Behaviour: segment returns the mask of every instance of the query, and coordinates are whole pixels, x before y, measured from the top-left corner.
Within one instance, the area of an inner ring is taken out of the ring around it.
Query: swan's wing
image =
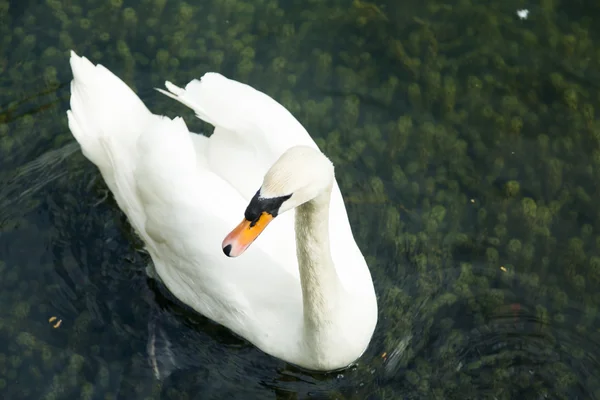
[[[245,84],[227,78],[217,73],[207,73],[199,80],[191,80],[184,89],[166,81],[166,87],[169,91],[160,91],[193,109],[199,118],[215,126],[215,130],[210,139],[207,151],[207,160],[211,169],[235,188],[248,200],[252,197],[262,183],[262,179],[270,166],[289,148],[296,145],[305,145],[318,148],[305,129],[287,109],[267,95]]]
[[[206,74],[199,80],[191,80],[184,89],[166,81],[167,91],[158,89],[164,94],[175,99],[194,110],[199,118],[215,126],[215,130],[209,141],[206,155],[209,168],[229,183],[248,201],[262,184],[263,177],[272,164],[291,146],[304,145],[318,148],[306,130],[288,110],[272,98],[248,85],[227,78],[217,73],[211,72]],[[332,256],[340,277],[347,287],[354,289],[370,278],[363,273],[364,258],[354,240],[341,192],[336,182],[332,191],[330,221],[331,244]],[[269,246],[264,248],[276,260],[281,260],[282,268],[297,268],[295,257],[294,210],[277,217],[254,245],[263,243]],[[287,262],[292,256],[295,262]]]

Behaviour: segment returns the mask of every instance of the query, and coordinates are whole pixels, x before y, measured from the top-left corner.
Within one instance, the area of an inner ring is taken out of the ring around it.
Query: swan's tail
[[[164,204],[172,204],[173,193],[182,192],[181,180],[186,178],[196,165],[194,147],[184,121],[180,118],[171,119],[151,113],[136,94],[120,79],[102,65],[94,65],[87,59],[72,52],[70,60],[73,76],[71,84],[71,109],[67,112],[70,130],[80,145],[85,156],[97,166],[120,207],[126,214],[130,222],[148,246],[151,241],[144,227],[148,221],[144,200],[160,201]]]
[[[135,228],[142,219],[141,206],[137,200],[134,176],[134,172],[138,158],[137,142],[140,136],[153,121],[159,117],[152,114],[134,92],[120,79],[102,65],[95,65],[86,58],[71,52],[70,63],[73,75],[70,104],[71,108],[67,113],[69,128],[82,149],[83,154],[97,166],[119,205],[127,214]]]
[[[89,159],[103,171],[107,167],[110,156],[107,151],[112,152],[116,149],[106,147],[106,139],[111,140],[122,151],[134,152],[136,142],[144,127],[153,116],[136,94],[120,79],[102,65],[94,65],[87,58],[78,56],[72,50],[70,60],[73,77],[71,84],[71,109],[67,112],[69,127],[74,136],[81,146],[84,154]]]

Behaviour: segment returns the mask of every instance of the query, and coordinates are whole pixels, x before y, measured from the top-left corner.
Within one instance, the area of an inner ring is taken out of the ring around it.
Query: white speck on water
[[[520,9],[522,10],[517,10],[517,14],[520,19],[523,20],[527,19],[529,14],[529,10],[525,9]]]

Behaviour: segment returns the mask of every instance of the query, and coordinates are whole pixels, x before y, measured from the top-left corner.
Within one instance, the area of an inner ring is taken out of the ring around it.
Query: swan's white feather
[[[87,158],[97,165],[110,190],[151,254],[158,276],[175,296],[199,312],[231,329],[268,353],[309,368],[328,369],[354,360],[367,345],[377,319],[375,304],[362,301],[347,305],[349,318],[359,319],[359,323],[339,327],[340,349],[332,349],[330,359],[318,366],[307,359],[301,341],[303,325],[302,298],[295,247],[293,210],[277,217],[241,258],[227,258],[222,253],[221,242],[228,232],[241,221],[245,207],[260,185],[269,167],[290,147],[298,145],[317,147],[304,128],[285,108],[268,96],[247,85],[228,79],[217,73],[207,73],[199,80],[192,80],[184,89],[167,82],[168,92],[162,92],[193,109],[197,116],[216,127],[210,139],[189,132],[182,118],[171,119],[152,114],[130,88],[110,71],[72,53],[71,108],[68,112],[69,126]],[[331,201],[330,224],[332,257],[342,284],[346,290],[375,301],[371,277],[352,235],[341,194],[335,182]]]

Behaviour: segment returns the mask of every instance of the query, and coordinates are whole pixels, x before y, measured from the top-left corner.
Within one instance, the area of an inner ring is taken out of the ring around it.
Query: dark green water
[[[0,0],[0,399],[600,399],[600,190],[600,123],[594,109],[600,109],[600,33],[594,21],[600,16],[600,7],[591,1],[383,1],[374,3],[346,0],[140,0]],[[212,69],[252,85],[278,99],[295,114],[334,162],[356,238],[371,267],[380,305],[379,323],[370,347],[354,368],[335,374],[309,374],[269,357],[217,325],[186,310],[144,274],[149,260],[94,168],[81,154],[66,126],[70,77],[67,52],[72,49],[109,68],[133,87],[155,114],[183,115],[192,130],[208,129],[187,110],[152,90],[168,79],[180,85]],[[151,335],[175,368],[166,379],[156,380],[146,345]],[[530,9],[526,21],[516,17],[520,8]]]

